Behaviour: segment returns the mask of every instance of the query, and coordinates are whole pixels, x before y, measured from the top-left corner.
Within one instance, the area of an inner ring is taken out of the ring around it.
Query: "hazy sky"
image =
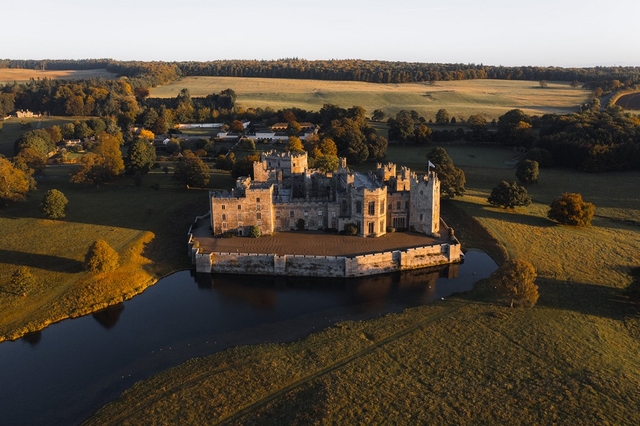
[[[274,59],[292,57],[308,59],[375,59],[396,61],[556,66],[640,65],[640,32],[637,28],[640,11],[640,0],[541,0],[522,2],[514,0],[421,0],[270,0],[209,1],[205,0],[28,0],[24,2],[6,1],[1,7],[0,58],[21,59],[62,59],[111,58],[119,60],[157,60]]]

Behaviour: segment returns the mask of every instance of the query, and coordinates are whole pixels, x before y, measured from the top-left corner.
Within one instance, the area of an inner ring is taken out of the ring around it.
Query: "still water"
[[[95,314],[62,322],[16,341],[0,343],[0,419],[4,425],[62,425],[77,424],[139,380],[198,356],[205,356],[237,345],[291,341],[344,320],[362,320],[420,305],[470,289],[475,281],[490,275],[498,266],[483,251],[468,251],[463,265],[355,279],[326,279],[197,274],[187,271],[171,274],[133,299]]]

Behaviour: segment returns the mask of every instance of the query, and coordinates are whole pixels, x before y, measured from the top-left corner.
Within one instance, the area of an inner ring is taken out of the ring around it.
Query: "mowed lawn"
[[[77,70],[44,70],[46,71],[28,69],[14,68],[0,68],[0,84],[4,84],[16,82],[21,83],[27,82],[31,79],[41,79],[45,78],[52,79],[86,79],[97,78],[112,79],[117,77],[117,74],[109,72],[105,69]]]
[[[370,115],[374,109],[383,109],[388,116],[394,116],[400,110],[415,110],[427,119],[435,119],[436,111],[444,107],[452,116],[465,118],[473,114],[483,113],[489,121],[514,108],[519,108],[531,115],[541,115],[547,113],[567,113],[576,111],[578,106],[590,99],[590,92],[584,89],[572,88],[565,82],[549,82],[547,88],[541,88],[538,81],[474,80],[439,82],[433,87],[426,83],[382,84],[361,82],[227,77],[186,77],[169,84],[151,89],[151,97],[175,97],[183,87],[189,89],[191,96],[202,97],[229,88],[237,93],[237,104],[245,108],[270,107],[277,109],[294,107],[317,111],[326,103],[333,104],[346,108],[356,105],[364,107]]]
[[[508,164],[515,154],[511,149],[455,146],[446,148],[456,164],[466,172],[468,195],[442,204],[448,221],[463,236],[483,247],[472,225],[479,221],[506,249],[509,255],[531,261],[537,269],[540,299],[533,309],[510,309],[506,303],[497,301],[490,281],[479,282],[471,293],[370,321],[341,323],[294,343],[237,348],[189,362],[141,382],[93,416],[87,424],[136,424],[141,422],[195,424],[316,424],[639,424],[638,393],[640,386],[640,312],[626,300],[624,289],[631,281],[630,268],[640,266],[640,196],[631,190],[640,182],[640,172],[589,175],[566,169],[541,170],[539,184],[528,187],[535,203],[510,211],[489,206],[485,201],[492,187],[501,179],[514,180],[515,170]],[[549,202],[564,191],[577,191],[597,206],[592,227],[578,228],[559,225],[545,218]],[[427,148],[398,147],[389,153],[390,160],[412,159],[417,168]]]
[[[141,187],[135,186],[131,178],[125,176],[113,183],[96,188],[79,186],[69,183],[69,176],[72,166],[48,166],[44,176],[38,178],[38,189],[29,195],[28,200],[0,211],[0,307],[0,340],[17,337],[28,331],[38,330],[50,323],[69,317],[88,313],[135,295],[166,273],[190,266],[185,251],[187,229],[195,217],[207,211],[207,188],[199,190],[188,190],[158,168],[144,177]],[[120,269],[110,274],[88,274],[83,271],[82,263],[89,244],[98,239],[104,239],[120,253]],[[67,216],[60,220],[43,219],[38,208],[46,189],[60,189],[69,200]],[[36,276],[36,284],[26,290],[25,295],[15,293],[8,284],[12,273],[18,266],[26,266]],[[212,171],[210,188],[228,188],[233,182],[228,172]],[[157,184],[159,189],[151,188]]]
[[[11,158],[15,153],[15,143],[25,132],[40,128],[44,129],[56,125],[60,126],[66,123],[74,123],[77,121],[86,121],[88,117],[47,117],[17,118],[13,117],[8,120],[0,122],[2,125],[2,129],[0,129],[0,154]]]

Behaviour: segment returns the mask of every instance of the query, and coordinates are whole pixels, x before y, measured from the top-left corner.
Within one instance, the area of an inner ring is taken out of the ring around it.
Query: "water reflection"
[[[66,425],[79,423],[96,409],[115,397],[138,381],[194,357],[205,356],[234,346],[270,342],[292,341],[341,321],[357,321],[427,303],[432,300],[469,290],[474,282],[489,275],[497,266],[484,252],[467,253],[464,265],[444,267],[353,279],[334,279],[196,274],[185,271],[168,276],[133,299],[85,317],[64,321],[22,338],[21,342],[0,343],[0,365],[11,366],[0,370],[0,410],[3,424],[20,425]]]
[[[93,318],[101,325],[105,328],[109,329],[113,328],[118,321],[121,315],[125,308],[124,303],[118,303],[120,304],[113,305],[92,314]]]

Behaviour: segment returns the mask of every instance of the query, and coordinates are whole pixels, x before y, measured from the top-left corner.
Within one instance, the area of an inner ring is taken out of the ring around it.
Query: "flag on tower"
[[[435,170],[435,165],[430,161],[428,161],[428,169],[434,168]]]

